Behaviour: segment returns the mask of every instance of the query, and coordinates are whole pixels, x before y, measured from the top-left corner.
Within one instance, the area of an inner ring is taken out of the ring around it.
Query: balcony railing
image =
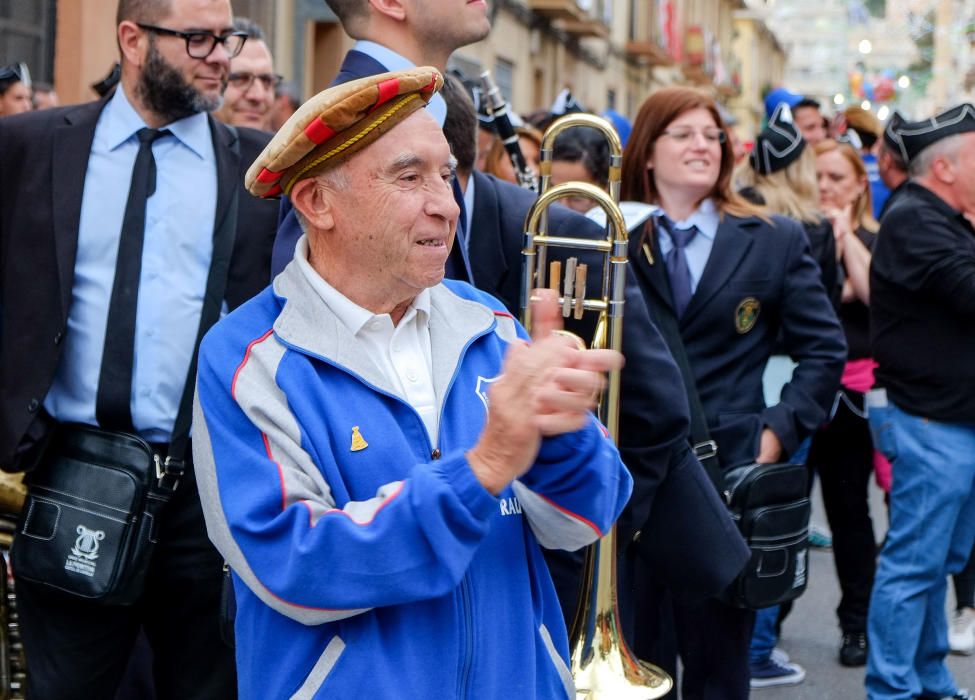
[[[675,62],[666,49],[653,40],[631,40],[626,43],[625,49],[627,53],[639,59],[643,59],[650,65],[670,65]]]
[[[577,0],[527,0],[527,5],[529,9],[551,20],[576,21],[583,21],[587,19],[588,12],[585,7],[586,3],[581,3]]]

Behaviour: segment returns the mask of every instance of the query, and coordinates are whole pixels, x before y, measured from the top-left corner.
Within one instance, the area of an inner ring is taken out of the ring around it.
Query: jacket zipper
[[[472,585],[469,573],[465,572],[460,585],[460,593],[464,627],[464,645],[458,682],[457,694],[458,700],[468,697],[470,674],[473,658],[473,622],[471,593]],[[369,388],[404,404],[413,414],[420,423],[423,429],[430,459],[436,460],[441,457],[442,431],[438,430],[438,447],[434,448],[419,413],[406,401],[375,386],[357,374],[323,356],[310,352],[306,349],[284,343],[289,347],[293,347],[296,351],[316,358],[332,366],[353,376]],[[460,352],[455,370],[445,390],[438,418],[438,425],[442,425],[448,396],[455,382],[466,353],[474,342],[494,331],[497,323],[496,320],[489,328],[469,339]]]
[[[460,595],[463,615],[464,631],[464,648],[461,655],[461,663],[456,696],[459,700],[468,697],[470,674],[473,658],[473,623],[472,606],[471,585],[469,574],[465,573],[460,586]]]

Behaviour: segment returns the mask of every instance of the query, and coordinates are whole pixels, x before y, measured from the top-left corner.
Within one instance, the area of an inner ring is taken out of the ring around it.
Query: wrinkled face
[[[452,192],[452,158],[441,128],[425,110],[418,110],[342,166],[348,184],[329,193],[334,224],[334,249],[339,254],[335,264],[343,264],[362,285],[380,293],[383,298],[397,303],[414,297],[424,289],[438,284],[444,278],[444,266],[453,242],[459,211]]]
[[[850,204],[854,203],[864,191],[867,185],[866,177],[859,177],[851,162],[838,150],[833,149],[818,155],[816,159],[817,181],[819,189],[821,206],[827,209],[841,209]]]
[[[223,46],[218,44],[206,59],[191,58],[187,53],[185,40],[179,36],[159,35],[144,30],[147,35],[146,56],[138,88],[150,109],[171,118],[180,118],[199,111],[210,111],[220,106],[230,67],[230,58]],[[153,25],[181,31],[209,31],[219,36],[233,31],[231,9],[228,0],[172,0],[169,12]]]
[[[485,38],[490,33],[490,25],[487,15],[487,0],[405,0],[408,7],[408,16],[419,43],[439,47],[449,52]]]
[[[651,155],[647,162],[647,167],[652,170],[655,187],[663,194],[670,190],[701,198],[708,196],[712,191],[719,177],[722,153],[720,139],[724,138],[710,111],[703,108],[696,108],[683,113],[669,124],[653,145]]]
[[[0,116],[7,116],[32,110],[31,95],[31,90],[22,82],[18,81],[10,85],[0,98]]]
[[[793,114],[794,122],[806,142],[811,146],[825,139],[828,135],[819,111],[813,107],[803,107],[795,110]]]
[[[536,175],[539,173],[539,164],[540,152],[539,147],[531,138],[524,136],[519,136],[519,144],[522,155],[524,156],[527,167]],[[518,179],[510,158],[505,152],[497,162],[496,168],[498,177],[511,183],[518,184]]]
[[[581,161],[553,160],[551,169],[550,184],[553,186],[567,182],[585,182],[596,186],[600,186],[592,177]],[[573,196],[560,199],[559,203],[581,213],[587,213],[597,203],[585,197]]]
[[[219,119],[234,126],[243,126],[268,131],[271,127],[271,118],[275,100],[274,85],[276,78],[274,74],[271,54],[264,42],[248,39],[239,55],[233,58],[230,65],[230,78],[223,96],[223,104],[216,114]]]

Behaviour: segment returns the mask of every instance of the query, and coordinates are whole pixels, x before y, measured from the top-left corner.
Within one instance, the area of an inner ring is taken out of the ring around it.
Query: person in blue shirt
[[[444,281],[444,263],[460,215],[449,186],[455,162],[439,125],[422,107],[443,80],[432,67],[363,79],[326,91],[299,110],[251,168],[246,182],[254,195],[282,192],[291,198],[305,232],[289,265],[263,293],[216,325],[202,346],[193,444],[210,536],[232,567],[237,601],[236,635],[240,698],[334,698],[363,693],[382,698],[574,698],[564,622],[540,548],[579,549],[609,529],[629,498],[633,482],[612,442],[590,412],[608,371],[619,371],[623,358],[614,350],[581,350],[555,331],[558,314],[553,294],[537,303],[532,342],[499,301],[463,282]]]

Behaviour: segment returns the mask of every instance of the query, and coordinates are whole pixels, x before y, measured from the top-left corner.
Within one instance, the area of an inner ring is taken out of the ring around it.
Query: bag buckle
[[[718,446],[714,440],[707,440],[707,441],[696,444],[691,447],[695,455],[699,460],[703,460],[715,457],[718,452]]]
[[[170,456],[166,456],[164,460],[158,453],[153,455],[157,482],[157,486],[162,489],[173,491],[177,489],[180,479],[184,472],[185,465],[184,461],[174,459]],[[171,483],[166,481],[171,479]]]

